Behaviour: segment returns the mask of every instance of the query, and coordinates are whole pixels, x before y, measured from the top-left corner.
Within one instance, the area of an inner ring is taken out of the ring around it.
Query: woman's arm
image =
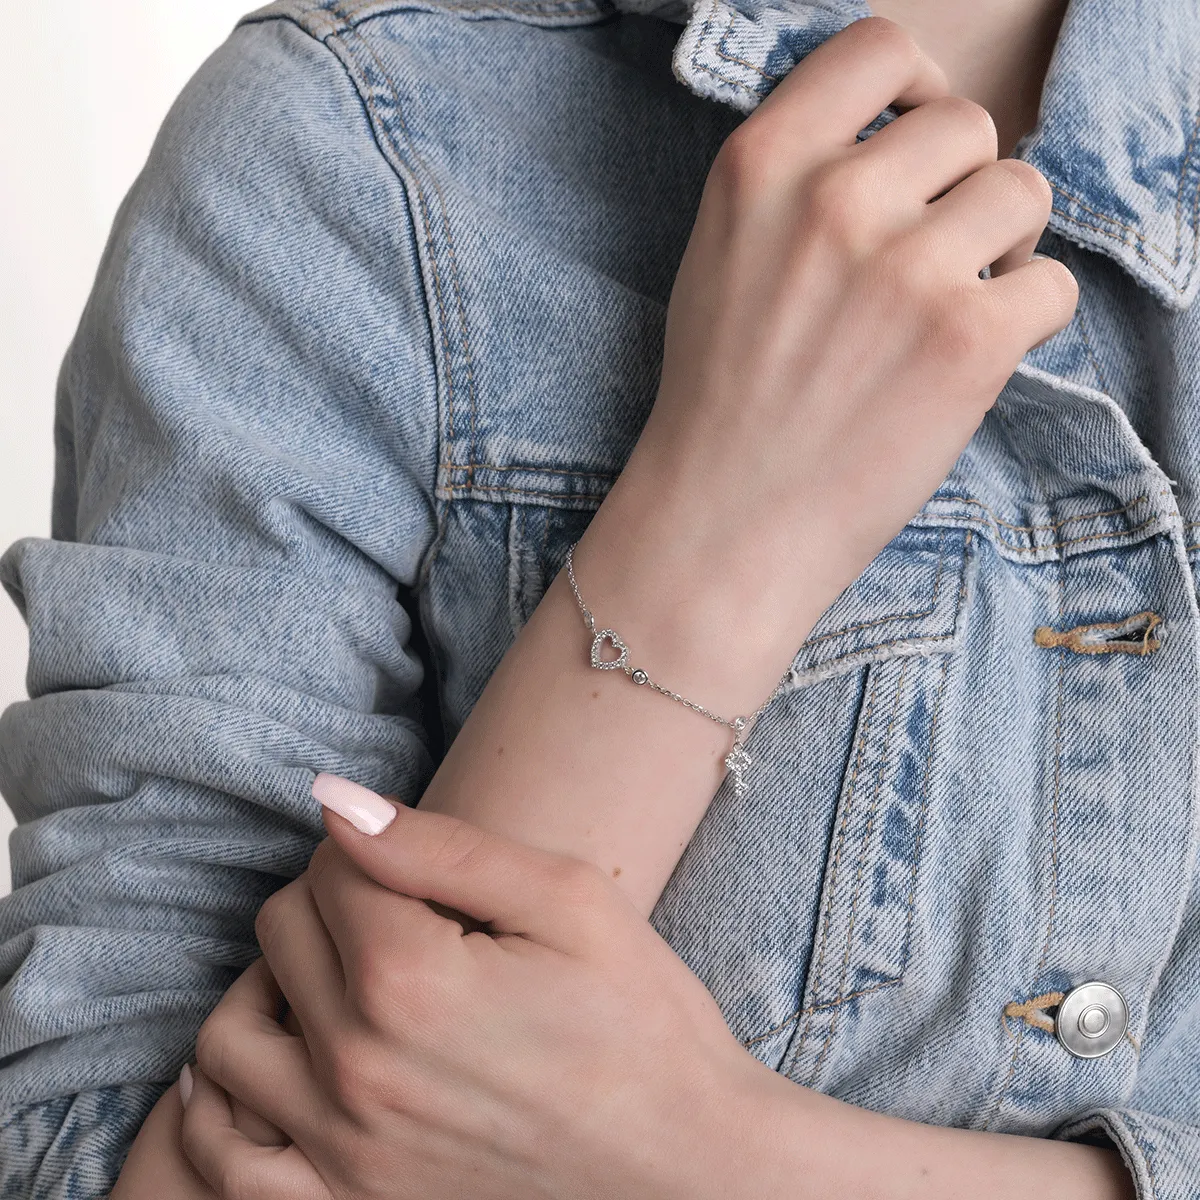
[[[652,676],[724,715],[749,712],[769,693],[812,621],[916,509],[945,473],[1024,350],[1069,319],[1074,288],[1055,264],[1026,262],[1049,207],[1043,184],[1019,166],[988,167],[995,143],[973,107],[927,104],[860,147],[853,134],[892,99],[936,96],[936,77],[892,26],[862,22],[805,61],[726,145],[710,180],[672,302],[660,399],[628,466],[579,544],[576,565],[580,585],[599,625],[617,629]],[[447,862],[471,851],[478,827],[599,864],[647,914],[719,781],[729,733],[662,697],[587,666],[584,623],[561,574],[490,681],[420,805],[465,819],[438,853]],[[1082,1180],[1108,1180],[1119,1195],[1120,1167],[1099,1150],[1008,1141],[946,1141],[944,1132],[906,1129],[891,1183],[923,1172],[932,1153],[949,1195],[994,1173],[988,1162]],[[812,111],[836,115],[826,143],[797,147],[796,128],[813,129]],[[821,1126],[843,1153],[854,1130],[845,1117]],[[823,1098],[812,1098],[812,1121],[797,1120],[798,1135],[810,1139]],[[797,1118],[800,1091],[789,1086],[789,1101],[772,1111]],[[774,1165],[789,1161],[785,1135]],[[944,200],[928,203],[966,175]],[[978,273],[998,261],[987,283]]]
[[[1071,319],[1075,284],[1060,263],[1028,260],[1049,214],[1049,188],[1035,170],[1020,162],[995,163],[995,132],[985,111],[963,100],[945,100],[942,76],[895,24],[869,19],[854,24],[803,61],[724,145],[708,181],[670,302],[660,395],[629,462],[582,538],[574,559],[579,585],[598,627],[615,629],[654,680],[725,717],[751,713],[768,697],[815,621],[940,484],[1026,349]],[[721,781],[732,733],[616,672],[594,671],[586,660],[589,637],[563,570],[492,677],[420,803],[531,844],[599,863],[648,914]],[[862,145],[855,133],[892,102],[919,106]]]

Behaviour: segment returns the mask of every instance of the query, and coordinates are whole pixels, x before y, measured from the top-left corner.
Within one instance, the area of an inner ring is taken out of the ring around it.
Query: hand
[[[377,837],[365,837],[335,815],[306,875],[271,897],[257,924],[264,957],[230,991],[200,1031],[194,1084],[183,1125],[183,1147],[200,1173],[222,1196],[320,1198],[533,1200],[537,1197],[729,1197],[747,1166],[730,1147],[753,1110],[749,1097],[775,1075],[754,1061],[732,1037],[711,997],[602,872],[579,861],[533,850],[445,816],[399,808],[392,824]],[[220,1088],[286,1132],[296,1146],[262,1149],[236,1131]],[[300,1023],[302,1040],[280,1028],[273,975]],[[425,899],[468,913],[490,931],[473,932],[427,906]]]
[[[945,477],[1025,352],[1070,322],[1077,297],[1076,283],[1062,263],[1030,257],[1051,211],[1051,190],[1036,169],[1021,161],[996,161],[996,129],[984,108],[946,94],[945,78],[899,27],[880,18],[857,21],[804,59],[725,142],[712,167],[669,304],[662,378],[656,403],[622,478],[613,489],[612,525],[636,527],[638,543],[603,585],[616,598],[651,573],[663,597],[689,596],[698,586],[697,562],[726,589],[739,580],[738,603],[753,623],[771,626],[774,612],[788,612],[787,648],[793,649],[816,617],[918,510]],[[855,135],[892,102],[911,109],[861,144]]]

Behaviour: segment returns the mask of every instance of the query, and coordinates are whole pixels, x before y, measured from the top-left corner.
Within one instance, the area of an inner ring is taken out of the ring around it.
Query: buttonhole
[[[1062,648],[1078,654],[1092,655],[1118,653],[1144,656],[1160,649],[1162,618],[1154,612],[1144,611],[1118,621],[1087,624],[1060,631],[1048,626],[1041,626],[1034,630],[1033,640],[1037,646],[1045,648]]]

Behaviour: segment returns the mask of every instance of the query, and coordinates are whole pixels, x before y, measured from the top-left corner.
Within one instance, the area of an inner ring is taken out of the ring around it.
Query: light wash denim
[[[0,907],[0,1197],[83,1198],[104,1193],[147,1110],[188,1056],[197,1026],[255,951],[252,920],[263,898],[302,870],[322,829],[309,784],[324,769],[416,801],[487,679],[626,461],[656,393],[666,303],[707,170],[722,140],[803,54],[867,8],[843,1],[702,0],[695,10],[603,0],[285,0],[247,18],[185,90],[120,214],[60,381],[52,538],[19,541],[3,558],[3,580],[31,626],[30,695],[0,721],[0,784],[20,823],[11,843],[15,890]],[[1050,71],[1041,124],[1019,150],[1052,181],[1056,210],[1041,249],[1066,261],[1082,284],[1079,316],[1019,369],[945,484],[797,649],[791,686],[753,730],[751,790],[742,802],[724,785],[657,908],[656,925],[706,984],[751,1052],[802,1085],[922,1122],[1116,1144],[1146,1200],[1194,1200],[1200,1193],[1200,892],[1197,881],[1200,666],[1195,561],[1200,545],[1200,331],[1197,248],[1200,10],[1196,0],[1076,0]],[[1105,1058],[1072,1058],[1026,1002],[1095,978],[1119,987],[1131,1009],[1129,1036]]]

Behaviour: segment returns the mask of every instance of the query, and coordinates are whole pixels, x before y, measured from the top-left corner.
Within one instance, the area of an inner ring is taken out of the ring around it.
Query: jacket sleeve
[[[1138,1200],[1196,1200],[1200,1195],[1200,942],[1200,880],[1194,878],[1190,899],[1170,958],[1155,990],[1139,1049],[1139,1065],[1134,1090],[1126,1107],[1088,1111],[1055,1132],[1058,1138],[1115,1145],[1129,1169],[1135,1183]]]
[[[285,19],[242,25],[192,80],[168,116],[145,169],[121,208],[90,299],[59,378],[53,538],[21,540],[0,561],[0,577],[30,625],[29,699],[0,718],[0,789],[19,821],[11,843],[14,891],[0,903],[0,1197],[50,1200],[106,1193],[145,1114],[188,1057],[200,1022],[256,951],[252,921],[264,897],[303,870],[322,828],[309,788],[315,771],[336,771],[414,803],[434,770],[420,710],[423,664],[411,647],[407,596],[419,594],[421,566],[435,535],[436,375],[418,244],[405,186],[376,147],[359,95],[332,53]]]

